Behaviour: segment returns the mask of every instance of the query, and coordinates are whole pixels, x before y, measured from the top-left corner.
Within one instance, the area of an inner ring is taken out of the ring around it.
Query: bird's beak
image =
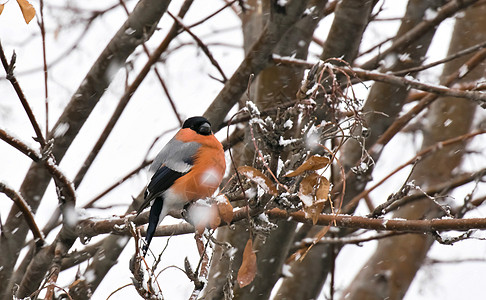
[[[200,127],[199,131],[203,134],[210,134],[211,132],[211,128],[209,123],[203,123]]]

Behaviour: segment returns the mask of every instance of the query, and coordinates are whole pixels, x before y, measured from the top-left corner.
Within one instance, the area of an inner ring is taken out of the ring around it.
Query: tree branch
[[[452,88],[448,88],[447,86],[424,83],[412,78],[396,76],[391,74],[378,72],[379,71],[368,71],[358,68],[347,68],[341,68],[338,70],[345,72],[350,76],[360,78],[352,83],[356,83],[369,80],[387,83],[398,86],[409,87],[439,95],[440,96],[447,96],[468,99],[477,102],[482,106],[486,106],[486,93],[478,91],[470,91]],[[284,57],[272,56],[275,63],[294,65],[301,65],[311,69],[315,64],[305,61],[297,59]],[[484,59],[486,56],[486,51],[480,51],[477,55],[476,59]],[[469,70],[466,65],[465,74],[461,73],[461,79]],[[330,65],[331,68],[336,68],[332,65]]]
[[[486,130],[482,130],[478,131],[472,132],[466,134],[448,139],[437,143],[426,148],[422,150],[418,153],[412,158],[396,168],[386,176],[371,187],[355,196],[352,200],[347,203],[343,210],[348,211],[357,204],[358,201],[365,197],[371,192],[375,189],[382,184],[393,175],[405,167],[413,163],[419,159],[422,159],[436,151],[440,150],[449,145],[457,143],[463,142],[476,136],[486,133]]]
[[[161,17],[165,13],[170,1],[147,0],[140,0],[128,18],[105,48],[91,68],[52,130],[48,139],[54,137],[55,141],[52,152],[58,161],[62,159],[67,150],[112,80],[117,71],[122,67],[127,58],[134,50],[141,43],[151,37]],[[4,298],[9,292],[8,286],[12,271],[21,249],[24,245],[25,237],[29,229],[21,224],[20,220],[14,216],[19,212],[14,205],[9,214],[5,227],[9,230],[18,228],[15,238],[8,241],[2,240],[0,247],[7,247],[12,250],[12,255],[8,258],[9,262],[5,262],[6,258],[0,258],[0,265],[5,266],[0,272],[0,298]],[[42,167],[32,164],[19,190],[35,213],[40,202],[34,199],[42,198],[50,180],[49,176]]]
[[[428,69],[433,67],[447,62],[458,58],[475,52],[475,51],[480,50],[486,47],[486,42],[483,42],[476,45],[460,51],[451,55],[447,56],[446,58],[435,61],[428,64],[403,70],[397,71],[392,72],[393,75],[397,75],[398,76],[416,72]]]
[[[21,195],[4,183],[0,181],[0,191],[6,195],[12,200],[22,213],[23,216],[30,228],[38,246],[42,246],[45,242],[44,239],[44,235],[41,233],[32,213],[28,205]]]
[[[10,64],[8,62],[5,55],[2,45],[0,40],[0,59],[5,70],[7,75],[6,77],[11,83],[18,96],[31,123],[36,134],[37,138],[36,140],[40,143],[41,147],[45,147],[46,143],[39,125],[27,100],[16,78],[13,73],[15,67],[16,55],[14,51]]]
[[[214,127],[218,128],[223,121],[230,109],[234,106],[244,93],[247,88],[248,80],[250,74],[258,75],[268,64],[272,51],[286,31],[300,18],[306,7],[308,0],[293,0],[288,2],[284,9],[285,13],[274,8],[278,5],[276,1],[272,1],[272,8],[274,9],[269,21],[263,30],[257,41],[253,45],[243,61],[208,108],[204,114],[211,122]]]
[[[486,230],[486,218],[452,219],[404,220],[406,219],[381,219],[358,216],[335,214],[320,214],[317,218],[317,225],[331,226],[354,229],[387,230],[401,232],[417,232],[426,233],[436,231],[448,231],[452,230],[463,231],[474,229]],[[84,238],[90,238],[102,234],[110,233],[130,236],[129,230],[125,224],[130,221],[139,226],[148,222],[148,214],[147,212],[137,217],[134,215],[122,216],[114,218],[104,219],[86,219],[79,222],[76,228],[77,235]],[[303,211],[289,212],[275,208],[264,212],[268,217],[283,220],[291,220],[302,223],[312,224],[313,220],[307,217]],[[170,236],[186,234],[195,232],[195,227],[188,223],[184,222],[176,225],[163,225],[158,227],[154,236]],[[231,224],[247,218],[248,209],[245,207],[234,211],[234,215]],[[254,217],[261,214],[261,210],[250,210],[250,215]],[[141,230],[142,237],[146,234],[145,230]],[[220,227],[228,224],[223,222]]]
[[[195,40],[197,44],[203,51],[206,55],[210,61],[216,68],[219,72],[223,79],[223,83],[224,83],[228,80],[224,72],[219,64],[214,58],[214,57],[207,46],[202,41],[197,35],[193,33],[191,29],[189,27],[185,26],[181,18],[176,16],[175,16],[169,12],[168,13],[179,25],[185,31]]]
[[[120,100],[108,123],[101,134],[93,148],[73,180],[75,187],[79,186],[86,173],[95,159],[110,134],[132,97],[151,69],[153,65],[157,62],[160,56],[167,48],[172,40],[178,35],[179,26],[176,22],[171,28],[167,35],[152,54],[142,69],[128,88],[123,95]],[[189,8],[192,4],[193,0],[186,0],[179,13],[180,16],[184,16]]]
[[[354,74],[364,80],[372,80],[380,82],[383,82],[399,86],[411,87],[420,90],[436,94],[440,96],[445,96],[469,99],[476,102],[482,106],[486,106],[486,93],[478,91],[465,91],[453,88],[449,88],[443,85],[437,85],[424,83],[417,80],[405,77],[400,77],[388,74],[384,74],[376,71],[367,71],[360,69],[353,68],[348,74],[350,75]]]
[[[431,19],[424,18],[424,20],[406,33],[394,40],[391,47],[381,52],[376,56],[360,66],[363,69],[374,69],[380,62],[383,58],[392,53],[401,53],[407,46],[416,41],[427,32],[439,25],[442,21],[452,16],[459,11],[468,7],[479,0],[454,0],[448,2],[437,10],[437,14]]]

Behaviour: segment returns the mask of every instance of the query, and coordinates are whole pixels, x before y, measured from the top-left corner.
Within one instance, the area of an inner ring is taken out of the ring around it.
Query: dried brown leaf
[[[227,224],[230,224],[233,219],[233,208],[227,197],[224,195],[220,195],[217,197],[217,201],[216,203],[217,205],[220,218]]]
[[[3,12],[4,6],[6,4],[0,4],[0,14]]]
[[[300,188],[299,191],[301,195],[306,196],[312,196],[315,190],[315,188],[317,184],[318,177],[319,175],[315,173],[311,173],[302,180],[300,184]],[[303,200],[304,205],[309,205],[312,204],[308,202]],[[302,201],[302,196],[301,199]]]
[[[214,230],[214,229],[218,228],[221,223],[221,219],[219,214],[219,210],[217,204],[212,204],[211,207],[212,212],[209,220],[209,227]]]
[[[314,172],[305,177],[300,183],[299,196],[301,200],[304,205],[303,209],[306,214],[306,216],[311,218],[314,225],[317,223],[319,216],[324,208],[328,198],[330,187],[330,183],[325,177],[321,176]]]
[[[317,156],[314,155],[307,160],[295,170],[284,176],[287,177],[294,177],[299,175],[305,172],[306,171],[313,171],[324,168],[324,167],[328,165],[330,161],[329,158],[325,157]]]
[[[28,0],[17,0],[18,5],[19,5],[23,16],[26,23],[28,24],[34,17],[36,13],[35,9],[32,5]]]
[[[317,188],[316,193],[316,197],[318,201],[321,200],[327,200],[329,195],[330,187],[330,183],[328,179],[322,176],[321,175]]]
[[[278,193],[275,184],[265,175],[260,171],[252,167],[248,166],[241,166],[238,168],[238,172],[244,175],[264,189],[266,193],[271,193],[269,194],[277,195]]]
[[[311,218],[314,225],[317,223],[319,215],[320,215],[325,205],[325,203],[324,201],[314,202],[311,206],[308,206],[303,208],[306,215],[306,216]]]
[[[247,243],[244,250],[242,263],[238,272],[237,279],[240,287],[242,288],[250,284],[253,280],[255,276],[257,271],[256,258],[256,254],[253,252],[252,239],[250,238]]]

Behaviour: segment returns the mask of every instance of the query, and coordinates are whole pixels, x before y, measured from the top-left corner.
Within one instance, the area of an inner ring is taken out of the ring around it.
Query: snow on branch
[[[337,227],[356,229],[387,230],[397,232],[415,232],[428,233],[436,231],[465,231],[473,229],[477,229],[486,230],[486,218],[477,218],[455,219],[448,218],[419,220],[373,218],[362,216],[358,216],[339,214],[328,214],[322,213],[317,218],[316,224],[325,226],[329,225]],[[148,213],[145,213],[135,220],[135,215],[131,215],[102,219],[86,219],[79,222],[76,228],[77,235],[90,238],[100,234],[105,234],[109,233],[125,235],[130,235],[129,229],[125,224],[128,222],[133,222],[137,225],[142,225],[148,221]],[[265,213],[268,217],[282,220],[290,220],[302,223],[312,224],[313,220],[305,215],[304,211],[290,212],[276,208],[265,211]],[[188,223],[184,222],[179,224],[171,225],[162,225],[158,227],[155,236],[169,236],[186,234],[195,232],[195,227]],[[235,210],[231,224],[247,218],[248,208],[244,207]],[[250,209],[250,215],[254,217],[261,214],[260,209]],[[230,225],[223,222],[220,226]],[[142,236],[146,233],[142,230]]]
[[[358,68],[348,67],[334,67],[354,78],[359,78],[359,80],[353,80],[353,83],[370,80],[387,83],[399,86],[403,86],[420,90],[443,96],[455,97],[468,99],[477,102],[483,107],[486,107],[486,93],[479,91],[471,91],[452,88],[446,86],[422,82],[410,76],[401,77],[388,73],[384,73],[377,71],[369,71]],[[275,56],[274,54],[273,61],[277,64],[283,64],[304,66],[311,69],[315,64],[306,61],[293,58]],[[484,59],[486,55],[486,51],[481,51],[480,53],[481,59]],[[332,64],[326,63],[326,67],[332,67]],[[458,74],[462,77],[466,74]]]

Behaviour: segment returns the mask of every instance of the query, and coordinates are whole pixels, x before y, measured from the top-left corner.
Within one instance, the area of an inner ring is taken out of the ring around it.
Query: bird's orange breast
[[[205,136],[197,153],[195,159],[194,164],[190,172],[175,181],[171,188],[172,192],[176,193],[188,202],[212,196],[215,191],[219,186],[224,175],[226,164],[225,162],[224,151],[221,144],[213,135],[209,136]]]

